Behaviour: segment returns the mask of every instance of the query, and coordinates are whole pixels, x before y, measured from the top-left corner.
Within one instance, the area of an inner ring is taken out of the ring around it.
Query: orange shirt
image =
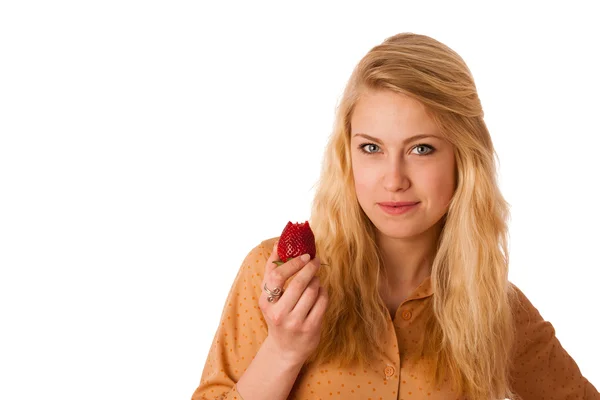
[[[316,365],[305,364],[287,399],[309,400],[320,399],[354,399],[367,400],[396,399],[411,400],[424,399],[433,400],[466,399],[451,390],[449,386],[435,387],[424,377],[417,374],[414,367],[420,362],[413,354],[415,346],[422,338],[425,320],[433,294],[429,277],[398,307],[394,320],[389,319],[389,328],[386,340],[387,350],[377,359],[371,360],[367,369],[350,368],[338,369],[331,365]],[[235,385],[250,363],[268,334],[268,328],[258,305],[265,264],[277,238],[272,238],[263,242],[250,251],[239,270],[225,304],[221,319],[206,361],[199,385],[192,396],[192,400],[243,400]],[[517,312],[517,336],[513,390],[525,400],[579,399],[600,400],[600,394],[588,380],[583,377],[576,363],[563,348],[556,337],[553,326],[544,319],[520,290],[521,304]]]

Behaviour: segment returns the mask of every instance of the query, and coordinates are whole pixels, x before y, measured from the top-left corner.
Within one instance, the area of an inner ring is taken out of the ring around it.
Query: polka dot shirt
[[[287,399],[297,400],[338,399],[380,400],[385,399],[415,400],[420,399],[436,400],[468,399],[452,390],[447,380],[441,387],[437,387],[427,378],[419,374],[417,367],[424,361],[415,355],[415,349],[423,339],[424,324],[430,311],[433,294],[430,279],[426,278],[399,307],[393,319],[390,316],[388,334],[384,343],[388,349],[363,369],[350,367],[341,369],[329,364],[313,365],[305,363]],[[248,367],[268,333],[266,323],[258,306],[258,299],[261,294],[264,266],[277,237],[263,242],[250,251],[239,270],[225,304],[224,310],[204,367],[199,385],[192,395],[192,400],[243,400],[236,388],[236,383]],[[516,304],[517,341],[514,353],[513,390],[525,400],[581,399],[600,400],[600,395],[593,385],[583,377],[577,365],[560,344],[550,323],[545,320],[519,289],[520,304]]]

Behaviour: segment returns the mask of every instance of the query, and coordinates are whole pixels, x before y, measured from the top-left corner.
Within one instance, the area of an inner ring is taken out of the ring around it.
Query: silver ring
[[[275,302],[283,293],[283,289],[277,287],[272,290],[268,289],[266,284],[265,282],[264,287],[265,292],[269,295],[266,299],[271,303]]]

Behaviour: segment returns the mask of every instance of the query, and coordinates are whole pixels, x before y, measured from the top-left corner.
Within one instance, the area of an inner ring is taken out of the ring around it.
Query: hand
[[[315,275],[320,267],[320,260],[316,257],[309,261],[302,261],[300,257],[296,257],[278,267],[274,262],[279,260],[276,244],[265,266],[264,280],[261,285],[262,293],[259,299],[259,306],[268,326],[268,335],[266,339],[274,348],[279,356],[292,363],[303,363],[318,346],[322,322],[328,301],[327,291],[320,285],[319,278]],[[268,289],[272,291],[276,288],[283,288],[286,281],[296,274],[279,299],[272,302],[267,301],[268,295],[264,289],[265,282]]]

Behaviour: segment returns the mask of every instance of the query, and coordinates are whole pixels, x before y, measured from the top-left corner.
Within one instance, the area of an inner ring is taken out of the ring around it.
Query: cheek
[[[447,168],[437,168],[431,171],[428,177],[425,181],[428,186],[427,191],[433,195],[432,197],[436,198],[440,204],[446,205],[451,199],[454,193],[455,187],[454,167],[449,167]]]
[[[355,172],[354,175],[354,183],[356,192],[359,197],[368,190],[368,179],[366,179],[364,175],[359,172]]]
[[[360,165],[356,165],[353,169],[353,174],[355,189],[359,198],[363,197],[372,191],[372,187],[374,184],[373,171],[366,168],[362,168]]]

